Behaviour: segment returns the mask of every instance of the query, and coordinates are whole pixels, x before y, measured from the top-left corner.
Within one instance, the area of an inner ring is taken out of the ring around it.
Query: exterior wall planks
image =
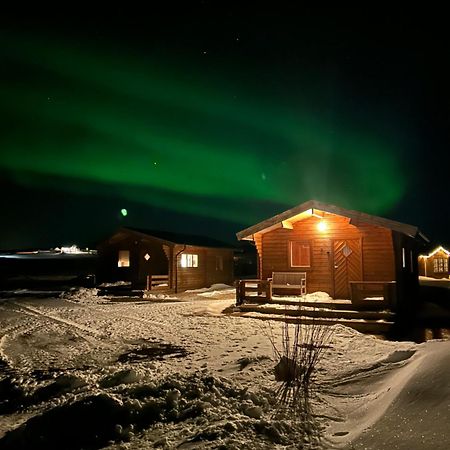
[[[261,278],[269,278],[273,271],[299,271],[307,273],[307,292],[324,291],[332,295],[334,294],[334,266],[333,241],[355,239],[361,241],[362,245],[361,255],[363,280],[354,281],[390,281],[395,280],[395,271],[394,254],[391,230],[368,224],[351,225],[349,219],[341,216],[325,213],[323,220],[327,223],[327,229],[322,232],[318,230],[317,226],[320,219],[313,216],[294,223],[292,229],[279,228],[260,235],[261,243],[256,242],[261,262]],[[311,253],[311,267],[291,267],[289,257],[289,241],[304,241],[310,243]]]

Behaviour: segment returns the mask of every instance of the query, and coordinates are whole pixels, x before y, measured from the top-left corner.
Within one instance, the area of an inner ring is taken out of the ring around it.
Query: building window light
[[[433,269],[435,273],[443,273],[448,272],[448,259],[441,258],[437,258],[433,260]]]
[[[181,267],[186,268],[194,268],[198,267],[198,255],[196,254],[189,254],[183,253],[181,256]]]
[[[121,250],[119,251],[118,260],[118,267],[130,267],[130,251],[126,250]]]

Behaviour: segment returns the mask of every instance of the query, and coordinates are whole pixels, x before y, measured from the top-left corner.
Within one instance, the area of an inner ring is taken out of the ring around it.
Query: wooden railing
[[[247,279],[249,280],[238,280],[236,284],[236,304],[240,305],[246,302],[269,302],[272,298],[272,280]],[[256,293],[256,295],[252,295],[252,293]]]
[[[169,276],[167,275],[148,275],[147,278],[146,288],[147,290],[160,289],[169,289]]]
[[[375,303],[383,307],[388,307],[393,305],[395,301],[396,283],[393,281],[388,282],[384,281],[350,281],[351,299],[353,305],[358,307],[369,308],[375,306]]]

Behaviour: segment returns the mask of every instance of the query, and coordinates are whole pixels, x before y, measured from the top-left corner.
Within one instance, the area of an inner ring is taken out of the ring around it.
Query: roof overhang
[[[316,200],[311,200],[304,203],[261,222],[236,233],[238,240],[254,240],[255,235],[265,233],[274,229],[283,228],[292,228],[292,224],[298,221],[312,216],[319,217],[323,217],[324,213],[333,214],[349,218],[352,224],[364,223],[390,229],[404,234],[410,237],[420,239],[425,242],[429,242],[428,238],[415,226],[352,210],[348,210],[337,206],[320,202]]]

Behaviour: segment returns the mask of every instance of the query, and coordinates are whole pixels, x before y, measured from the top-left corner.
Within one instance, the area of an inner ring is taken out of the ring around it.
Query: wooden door
[[[341,299],[350,299],[350,292],[349,281],[362,281],[362,275],[361,239],[347,239],[345,240],[334,240],[334,297]]]

